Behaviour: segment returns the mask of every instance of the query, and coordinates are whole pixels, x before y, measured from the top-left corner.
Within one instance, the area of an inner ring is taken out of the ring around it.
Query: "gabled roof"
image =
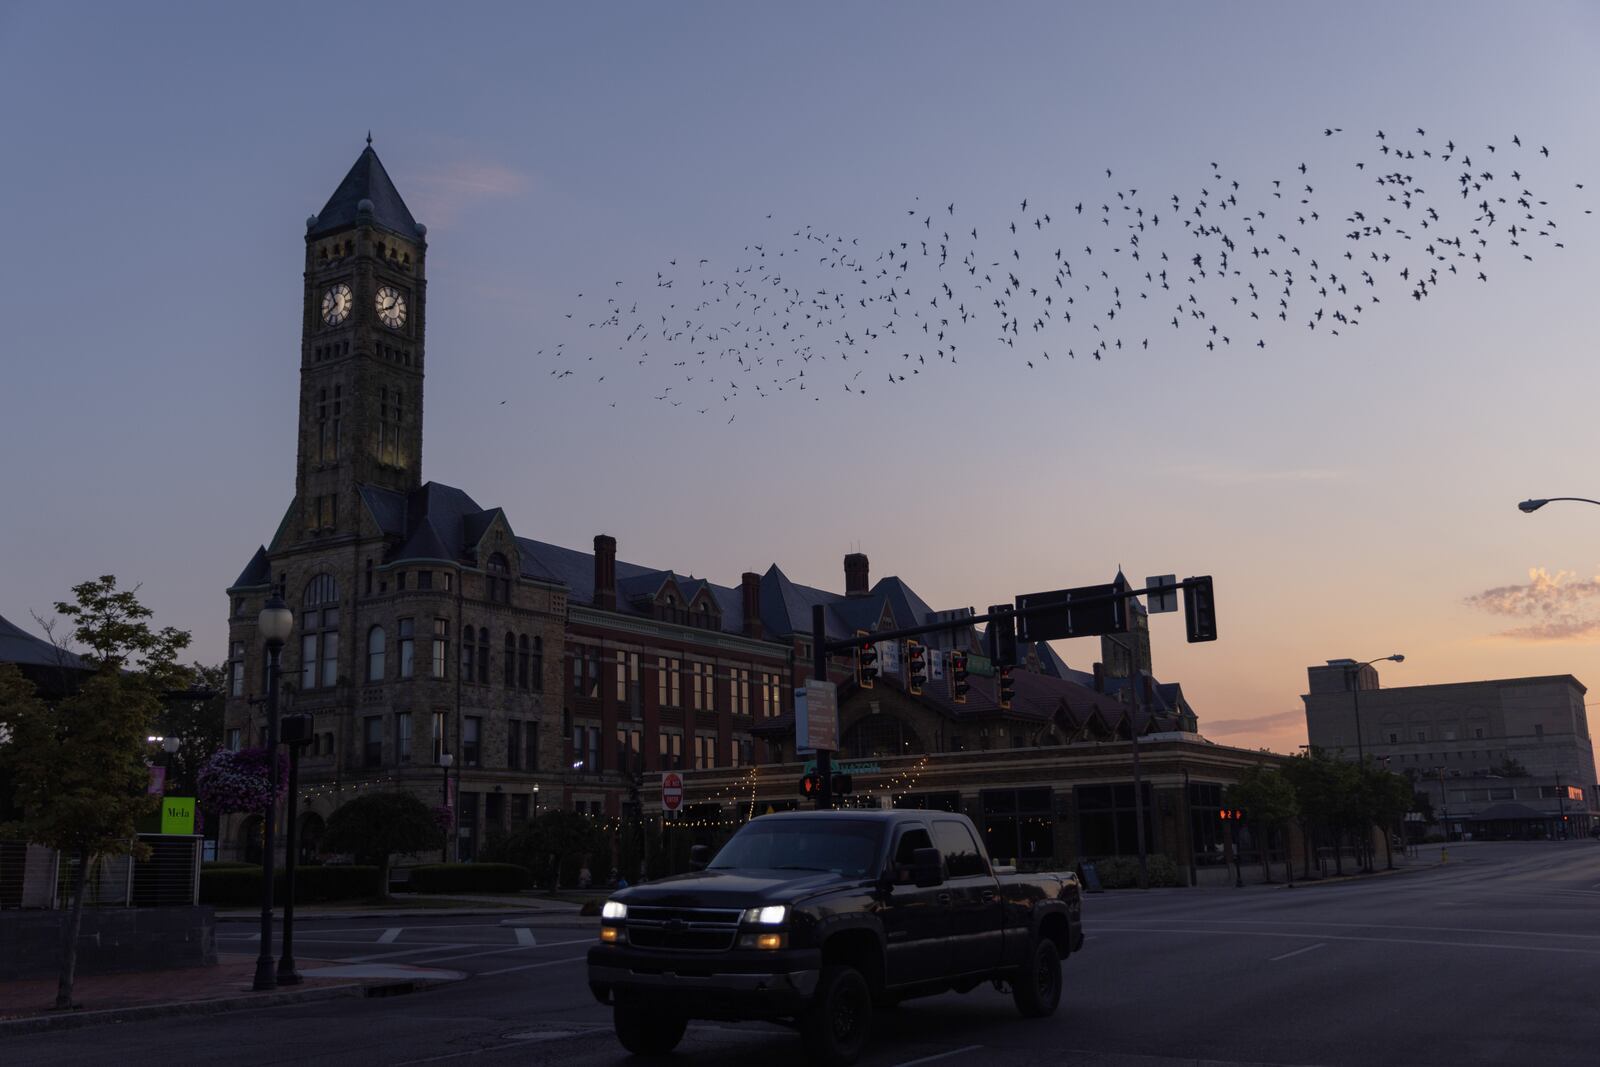
[[[410,239],[416,239],[420,234],[418,226],[369,142],[308,229],[308,237],[321,236],[353,225],[357,222],[359,205],[364,199],[372,204],[372,221],[377,225]]]
[[[264,545],[260,546],[249,562],[229,589],[258,588],[271,585],[271,565]]]
[[[0,663],[9,663],[25,666],[58,667],[74,670],[93,671],[94,667],[76,655],[28,633],[0,616]]]

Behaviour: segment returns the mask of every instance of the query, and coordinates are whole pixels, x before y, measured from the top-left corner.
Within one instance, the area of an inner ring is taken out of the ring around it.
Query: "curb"
[[[490,917],[527,914],[531,909],[515,907],[511,908],[461,908],[344,910],[296,909],[295,916],[296,920],[312,919],[462,917],[469,916]],[[216,919],[225,921],[259,920],[259,911],[230,911],[216,911]],[[275,913],[281,920],[281,911],[275,908]]]
[[[1394,876],[1415,871],[1430,870],[1447,865],[1441,862],[1427,865],[1409,865],[1392,869],[1376,870],[1369,873],[1331,876],[1308,880],[1296,880],[1292,885],[1280,883],[1272,883],[1270,887],[1279,889],[1296,888],[1363,882],[1377,878]]]
[[[270,1007],[364,995],[367,986],[361,983],[347,983],[339,985],[283,992],[222,997],[196,1001],[182,1001],[71,1013],[32,1016],[0,1021],[0,1037],[92,1026],[109,1023],[131,1022],[178,1015],[220,1013],[237,1009]],[[413,983],[415,989],[427,988],[419,983]]]

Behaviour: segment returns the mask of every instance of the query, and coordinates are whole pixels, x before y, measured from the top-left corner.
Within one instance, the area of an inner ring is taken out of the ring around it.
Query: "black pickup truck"
[[[595,997],[611,1006],[620,1043],[637,1055],[664,1055],[680,1042],[689,1018],[793,1021],[813,1062],[838,1065],[854,1062],[869,1036],[874,1008],[948,991],[967,992],[988,981],[1009,989],[1024,1017],[1053,1014],[1061,997],[1060,960],[1082,947],[1081,894],[1076,875],[1021,875],[992,869],[980,837],[967,817],[934,810],[793,812],[759,817],[743,827],[703,870],[621,890],[604,905],[599,944],[588,953],[588,979]]]

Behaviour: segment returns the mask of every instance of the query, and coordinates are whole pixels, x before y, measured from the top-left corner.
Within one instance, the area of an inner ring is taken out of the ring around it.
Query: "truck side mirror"
[[[689,864],[692,871],[702,871],[706,869],[712,857],[710,847],[703,844],[696,844],[691,847]]]
[[[934,887],[942,884],[944,880],[942,870],[942,857],[938,848],[920,848],[913,851],[912,870],[914,884],[920,888]]]

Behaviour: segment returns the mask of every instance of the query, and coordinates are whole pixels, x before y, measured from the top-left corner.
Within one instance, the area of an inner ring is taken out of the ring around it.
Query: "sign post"
[[[683,801],[683,782],[680,774],[673,771],[663,773],[661,785],[661,800],[662,808],[668,812],[675,812],[679,810]]]

